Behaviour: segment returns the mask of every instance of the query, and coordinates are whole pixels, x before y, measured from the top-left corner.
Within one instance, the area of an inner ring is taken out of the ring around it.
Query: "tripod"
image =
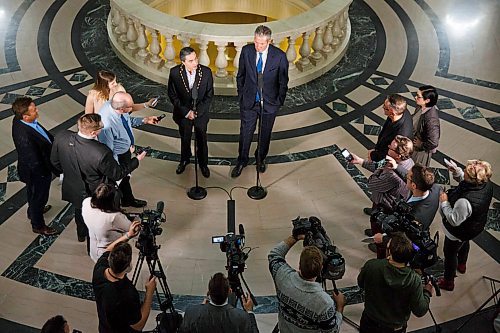
[[[161,297],[157,287],[155,291],[158,303],[162,312],[157,317],[158,325],[156,329],[157,332],[176,332],[182,321],[182,317],[175,309],[173,305],[173,298],[167,283],[166,276],[165,274],[157,253],[159,246],[153,245],[152,250],[147,253],[140,252],[134,271],[132,279],[133,286],[136,286],[143,263],[146,262],[151,276],[156,276],[159,283],[159,288],[162,290],[164,301]]]
[[[200,200],[206,198],[207,192],[205,188],[199,186],[198,177],[198,148],[195,121],[196,118],[192,120],[194,132],[194,150],[195,172],[195,186],[190,188],[187,194],[190,199],[195,200]],[[193,111],[196,115],[196,109],[197,105],[196,105],[198,97],[198,90],[196,86],[193,86],[191,93],[192,93],[193,105]]]
[[[258,131],[256,165],[256,185],[248,189],[247,194],[251,199],[257,200],[261,200],[267,196],[267,190],[261,186],[260,179],[260,173],[259,171],[261,163],[262,163],[260,153],[261,146],[262,124],[262,119],[264,107],[263,106],[264,101],[263,98],[263,74],[258,72],[258,80],[259,102],[259,110]]]
[[[234,272],[230,267],[228,270],[228,280],[232,291],[235,296],[234,302],[231,302],[234,307],[237,307],[238,300],[244,310],[244,306],[243,297],[245,297],[243,289],[241,284],[240,277],[243,282],[248,293],[254,305],[257,306],[258,304],[254,296],[251,292],[244,278],[242,273],[238,272]]]

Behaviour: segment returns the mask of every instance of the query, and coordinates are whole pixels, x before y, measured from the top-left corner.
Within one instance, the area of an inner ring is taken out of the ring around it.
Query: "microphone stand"
[[[260,174],[259,170],[261,163],[260,151],[261,145],[261,139],[262,117],[264,108],[263,105],[264,102],[263,97],[263,72],[257,74],[258,83],[260,114],[259,112],[258,131],[257,150],[256,163],[256,185],[249,188],[246,194],[252,199],[257,200],[261,200],[267,196],[267,190],[261,186],[260,179]]]
[[[198,177],[198,165],[197,150],[198,150],[196,134],[195,121],[197,112],[196,113],[198,94],[198,90],[196,86],[197,85],[193,85],[192,92],[193,106],[192,108],[195,115],[195,119],[192,120],[193,125],[194,137],[194,150],[195,172],[195,186],[190,188],[187,194],[190,199],[195,200],[201,200],[205,198],[207,194],[207,192],[205,188],[199,186]]]

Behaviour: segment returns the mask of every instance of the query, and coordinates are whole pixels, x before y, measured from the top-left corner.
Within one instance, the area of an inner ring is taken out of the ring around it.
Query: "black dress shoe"
[[[364,215],[365,214],[369,216],[371,216],[373,210],[374,209],[370,208],[366,207],[368,208],[363,208]]]
[[[45,205],[43,210],[43,214],[47,213],[52,207],[51,205]]]
[[[367,237],[373,237],[374,234],[373,233],[372,229],[366,229],[365,228],[364,233]]]
[[[42,235],[48,236],[52,235],[57,234],[57,232],[56,230],[52,228],[47,226],[42,226],[44,227],[37,229],[39,228],[32,228],[32,231],[35,233]]]
[[[265,162],[266,161],[261,161],[258,167],[257,168],[258,172],[263,173],[266,171],[267,167],[267,166]]]
[[[377,245],[375,243],[371,243],[369,244],[368,245],[368,249],[372,252],[377,253]]]
[[[210,171],[208,167],[209,166],[200,166],[200,169],[202,174],[205,178],[209,178],[210,176]]]
[[[188,161],[181,161],[178,166],[176,170],[176,174],[182,174],[185,170],[186,166],[191,162]]]
[[[139,208],[144,207],[147,205],[147,201],[142,200],[138,199],[135,199],[129,202],[122,202],[122,206],[125,207],[132,207]]]
[[[85,242],[87,240],[87,236],[77,236],[78,240],[78,242]]]
[[[233,170],[232,169],[231,176],[232,178],[236,178],[239,177],[242,171],[245,166],[244,164],[238,163]]]

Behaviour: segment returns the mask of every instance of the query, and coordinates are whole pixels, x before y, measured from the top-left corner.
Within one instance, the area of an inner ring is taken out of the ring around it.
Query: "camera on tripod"
[[[245,262],[248,257],[248,253],[245,253],[243,250],[245,243],[245,234],[243,225],[239,223],[239,234],[229,233],[224,236],[212,236],[212,243],[219,243],[221,251],[226,253],[227,261],[227,265],[228,275],[243,273],[245,268]]]
[[[306,235],[302,245],[306,246],[315,246],[322,251],[324,257],[321,278],[331,280],[337,280],[342,278],[345,272],[345,261],[341,254],[336,251],[336,248],[326,233],[326,230],[322,227],[321,222],[317,217],[313,216],[306,218],[301,218],[299,215],[296,219],[292,220],[293,228],[294,226],[292,233],[295,238],[299,235]]]
[[[146,210],[139,214],[140,219],[141,223],[141,230],[135,245],[140,252],[146,256],[150,256],[158,250],[160,246],[156,244],[156,236],[161,235],[162,232],[161,223],[165,222],[166,220],[163,214],[164,207],[164,203],[160,200],[157,204],[157,210]]]
[[[411,213],[412,207],[402,200],[399,200],[396,204],[395,210],[389,214],[387,214],[382,211],[374,211],[372,216],[381,227],[383,232],[387,233],[398,232],[396,231],[404,232],[411,241],[415,251],[415,255],[409,264],[413,269],[425,269],[435,264],[438,258],[437,251],[437,241],[432,239],[431,239],[429,230],[424,230],[423,227],[415,218]]]

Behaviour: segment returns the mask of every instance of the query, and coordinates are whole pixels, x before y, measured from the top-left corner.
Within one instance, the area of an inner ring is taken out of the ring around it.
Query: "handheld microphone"
[[[239,224],[239,234],[241,235],[245,235],[244,227],[243,224]]]
[[[158,213],[162,214],[164,209],[164,203],[163,201],[159,201],[158,203],[157,201],[157,207],[156,209]]]
[[[196,111],[198,95],[198,90],[196,86],[197,85],[193,85],[193,87],[191,91],[191,95],[193,100],[193,111],[197,112]]]

